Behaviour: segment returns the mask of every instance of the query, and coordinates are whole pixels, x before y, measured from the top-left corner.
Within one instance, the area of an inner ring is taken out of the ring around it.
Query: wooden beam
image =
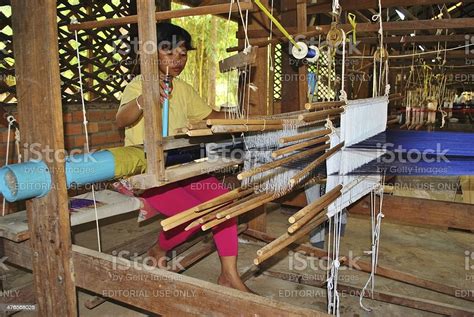
[[[184,316],[207,315],[211,312],[216,315],[235,316],[247,315],[272,316],[328,316],[327,314],[313,310],[299,307],[253,294],[242,292],[194,278],[163,270],[149,267],[138,263],[74,245],[73,250],[73,261],[76,272],[76,285],[82,288],[110,298],[156,314],[175,316]],[[3,240],[3,247],[9,262],[31,270],[31,260],[32,254],[27,241],[19,243]]]
[[[449,29],[457,29],[474,28],[474,18],[456,18],[458,19],[426,20],[409,20],[393,22],[384,22],[383,24],[384,32],[397,31],[404,31],[413,32],[413,30],[426,30]],[[357,32],[378,32],[379,28],[379,25],[375,23],[357,23]],[[315,36],[321,34],[327,34],[330,29],[331,25],[321,25],[316,27],[316,30],[310,31],[303,34],[307,37]],[[251,38],[263,38],[268,36],[268,29],[261,29],[259,30],[249,30],[247,35]],[[350,24],[342,24],[339,26],[347,32],[353,29]],[[297,27],[290,27],[286,30],[291,34],[297,34]],[[281,37],[281,31],[273,29],[274,35]],[[239,38],[244,37],[244,32],[236,32]]]
[[[389,195],[384,195],[384,211],[385,219],[413,225],[426,225],[447,228],[445,227],[467,230],[474,230],[474,205],[468,204],[440,201],[416,198],[395,196]],[[369,197],[367,196],[350,206],[349,211],[351,214],[370,215],[370,208]]]
[[[452,316],[469,316],[474,314],[474,310],[431,300],[387,292],[373,291],[367,290],[365,294],[366,298],[402,306],[443,315]],[[305,278],[304,274],[293,273],[289,273],[278,271],[271,270],[263,272],[264,275],[300,284],[312,286],[320,288],[324,286],[326,276],[321,274],[320,278],[314,278],[313,275],[311,279]],[[362,293],[361,288],[339,282],[337,287],[339,292],[342,296],[349,295],[358,297]]]
[[[165,180],[161,181],[157,180],[154,175],[148,174],[144,174],[133,176],[129,178],[130,183],[136,188],[141,189],[147,189],[166,185],[178,181],[220,170],[230,169],[234,166],[244,163],[242,159],[222,158],[216,158],[211,160],[195,161],[188,163],[176,165],[169,167],[165,170]]]
[[[21,126],[27,128],[21,132],[23,140],[27,144],[40,144],[42,148],[47,147],[59,153],[63,153],[62,159],[43,159],[47,165],[51,174],[51,191],[44,197],[26,201],[29,228],[31,235],[31,244],[35,256],[29,259],[33,269],[33,277],[37,302],[37,314],[43,316],[77,316],[73,265],[72,258],[68,201],[64,168],[64,153],[57,150],[64,150],[63,119],[62,113],[57,20],[57,1],[37,0],[12,0],[12,21],[16,78],[17,78],[18,112]]]
[[[159,12],[154,13],[154,21],[168,20],[174,18],[180,18],[184,17],[205,15],[212,14],[219,14],[228,13],[230,8],[229,4],[221,4],[217,5],[214,5],[192,8]],[[100,28],[121,26],[129,24],[134,24],[138,23],[139,17],[138,15],[132,15],[128,16],[97,21],[86,21],[68,25],[69,31],[95,29]],[[253,10],[253,4],[249,2],[244,2],[240,4],[241,10]],[[232,12],[238,12],[240,7],[236,4],[232,4]],[[154,10],[149,13],[155,12]]]
[[[462,294],[462,290],[452,286],[429,280],[391,268],[379,265],[378,264],[376,275],[419,287],[450,296],[463,299],[470,301],[474,301],[474,294],[467,291],[463,298],[458,295]],[[355,270],[368,273],[371,273],[371,263],[360,260],[353,260],[349,257],[341,255],[340,260],[341,264]],[[320,258],[327,258],[327,250],[325,250],[309,246],[296,243],[293,243],[294,248],[294,252],[303,252],[308,256],[312,256]],[[249,229],[244,233],[249,236],[265,242],[269,243],[275,240],[273,236]]]
[[[443,46],[445,42],[457,42],[462,43],[469,42],[471,38],[466,39],[466,35],[462,34],[453,34],[451,35],[423,35],[411,36],[407,35],[403,36],[388,36],[384,37],[384,43],[389,44],[401,44],[401,45],[413,43],[419,44],[420,43],[436,43],[440,42]],[[357,40],[362,43],[373,44],[377,44],[380,40],[376,37],[357,37]]]
[[[426,6],[438,4],[443,4],[447,2],[446,0],[420,0],[415,2],[408,0],[383,0],[381,3],[383,8],[386,8],[400,6],[411,6],[415,5],[420,6]],[[340,4],[343,10],[346,11],[370,9],[378,8],[378,0],[362,0],[358,1],[346,0],[341,0]],[[314,14],[327,13],[332,11],[332,4],[329,2],[318,4],[308,5],[308,14]],[[462,3],[468,3],[473,2],[473,0],[467,0]]]
[[[224,73],[232,70],[239,69],[246,66],[254,65],[257,57],[258,47],[252,47],[250,52],[247,53],[241,52],[235,55],[229,57],[219,62],[219,69],[221,73]]]
[[[145,136],[144,145],[145,143],[147,158],[147,174],[158,181],[165,180],[165,167],[162,132],[162,116],[160,104],[160,76],[159,63],[157,51],[158,46],[157,43],[155,14],[156,8],[154,0],[137,0],[137,14],[140,44],[140,56],[141,72],[143,83],[142,94],[144,102]],[[152,48],[150,50],[150,43]]]
[[[215,243],[214,243],[210,234],[201,233],[201,235],[180,245],[167,254],[168,257],[172,257],[168,263],[175,263],[172,261],[177,261],[179,265],[173,265],[169,271],[179,273],[182,269],[185,270],[216,250]],[[106,253],[114,255],[123,250],[128,252],[125,257],[130,260],[133,260],[132,255],[142,255],[149,249],[156,239],[159,232],[159,230],[148,233],[109,250]],[[85,306],[89,309],[92,309],[108,300],[103,297],[96,297],[85,302]],[[190,248],[198,243],[202,244],[195,250],[178,259],[176,258],[179,256]],[[238,235],[247,229],[247,225],[240,225],[238,228]]]

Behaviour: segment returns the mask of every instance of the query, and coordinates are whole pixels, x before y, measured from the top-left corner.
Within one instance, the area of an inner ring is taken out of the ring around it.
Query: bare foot
[[[245,292],[256,294],[256,293],[249,289],[242,281],[239,276],[232,276],[225,274],[221,274],[218,279],[218,283],[219,285],[228,287],[236,289]]]
[[[147,265],[157,267],[161,269],[167,269],[167,260],[166,251],[160,248],[158,243],[155,243],[147,252],[147,256],[146,261],[145,261]]]

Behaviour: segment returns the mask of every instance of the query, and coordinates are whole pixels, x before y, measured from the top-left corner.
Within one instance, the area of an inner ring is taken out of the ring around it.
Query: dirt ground
[[[393,224],[386,221],[382,224],[379,264],[431,280],[458,287],[461,292],[474,292],[474,251],[474,236],[471,232],[450,231]],[[326,294],[325,289],[295,283],[268,276],[265,271],[276,271],[301,274],[308,279],[319,279],[325,276],[325,264],[317,259],[305,257],[295,254],[290,250],[284,250],[264,264],[258,274],[247,281],[249,287],[262,296],[321,311],[326,311]],[[137,226],[136,213],[133,213],[101,221],[102,250],[107,250],[136,236],[155,230],[159,224],[157,220],[142,226]],[[349,293],[341,293],[340,316],[438,316],[431,313],[368,299],[364,300],[364,305],[371,308],[373,312],[367,312],[359,306],[359,297]],[[370,257],[363,252],[370,249],[370,219],[350,216],[341,245],[341,252],[370,262]],[[457,298],[447,296],[376,276],[376,291],[394,293],[412,298],[416,297],[440,302],[474,310],[474,303]],[[107,302],[91,310],[84,307],[83,303],[94,295],[78,291],[80,316],[110,316],[117,317],[150,315],[145,312],[116,303]],[[216,251],[188,269],[183,274],[215,283],[219,273],[219,261]],[[274,236],[286,231],[288,214],[297,210],[272,204],[268,214],[268,232]],[[251,267],[256,251],[264,244],[241,235],[238,264],[239,271],[244,272]],[[94,223],[73,228],[75,244],[97,250],[97,238]],[[343,268],[340,272],[340,282],[361,288],[367,280],[368,274]],[[11,268],[4,281],[6,288],[24,285],[31,280],[31,274]],[[33,313],[21,312],[14,316],[31,316]]]

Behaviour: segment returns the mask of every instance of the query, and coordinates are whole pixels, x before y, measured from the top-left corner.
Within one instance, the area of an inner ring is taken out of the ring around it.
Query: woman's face
[[[163,45],[158,49],[159,55],[159,67],[161,73],[166,74],[168,68],[168,74],[173,77],[177,76],[183,71],[187,61],[187,50],[183,41],[177,47],[173,48],[169,45]]]

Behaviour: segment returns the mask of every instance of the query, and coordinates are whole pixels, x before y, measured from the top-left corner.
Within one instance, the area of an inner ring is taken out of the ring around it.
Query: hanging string
[[[261,0],[254,0],[256,4],[269,19],[272,20],[275,25],[290,42],[299,50],[301,50],[300,46],[299,46],[293,38],[288,32],[282,25],[267,9],[260,1]]]
[[[382,219],[384,218],[383,209],[383,199],[384,195],[383,190],[383,185],[385,182],[385,174],[382,179],[379,187],[371,192],[371,225],[372,231],[371,240],[372,242],[371,247],[371,251],[364,252],[371,255],[371,272],[369,278],[360,293],[359,298],[359,306],[369,313],[372,309],[367,307],[363,304],[363,300],[365,296],[365,293],[369,285],[371,286],[371,297],[373,298],[375,283],[375,275],[377,270],[378,262],[380,240]],[[377,216],[375,216],[376,200],[377,196],[379,196],[379,203]]]
[[[5,162],[5,166],[9,165],[9,160],[10,152],[9,154],[10,144],[11,130],[13,126],[16,121],[14,117],[10,115],[7,117],[8,127],[7,134],[6,151]],[[2,210],[2,216],[5,216],[6,208],[6,201],[5,197],[3,197]]]
[[[273,57],[272,53],[273,53],[272,49],[270,49],[268,50],[269,62],[269,68],[271,76],[274,69],[274,64]],[[273,38],[273,20],[270,19],[270,27],[268,40],[271,41]],[[274,0],[271,0],[271,10],[270,12],[273,17],[274,9]]]
[[[239,13],[244,31],[245,39],[244,52],[248,52],[249,48],[251,47],[250,42],[248,36],[248,28],[247,30],[248,22],[248,10],[246,10],[247,16],[247,21],[244,21],[244,20],[240,3],[240,0],[237,0],[238,10],[239,8]]]
[[[90,149],[88,129],[87,113],[85,105],[85,99],[83,86],[82,73],[81,59],[80,54],[80,43],[78,37],[78,32],[79,31],[75,30],[76,52],[78,65],[79,81],[81,100],[83,116],[83,124],[85,133],[85,137],[86,143],[85,142],[86,149],[86,153],[90,153]],[[100,231],[98,215],[97,204],[95,193],[95,188],[96,187],[92,186],[92,194],[94,205],[95,219],[98,249],[99,252],[102,252]],[[77,19],[70,22],[73,24],[78,24]]]
[[[342,52],[342,56],[341,77],[341,81],[340,100],[346,102],[347,102],[348,96],[347,98],[347,94],[345,90],[345,74],[346,46],[346,34],[343,29],[342,32],[342,45],[343,49]]]

